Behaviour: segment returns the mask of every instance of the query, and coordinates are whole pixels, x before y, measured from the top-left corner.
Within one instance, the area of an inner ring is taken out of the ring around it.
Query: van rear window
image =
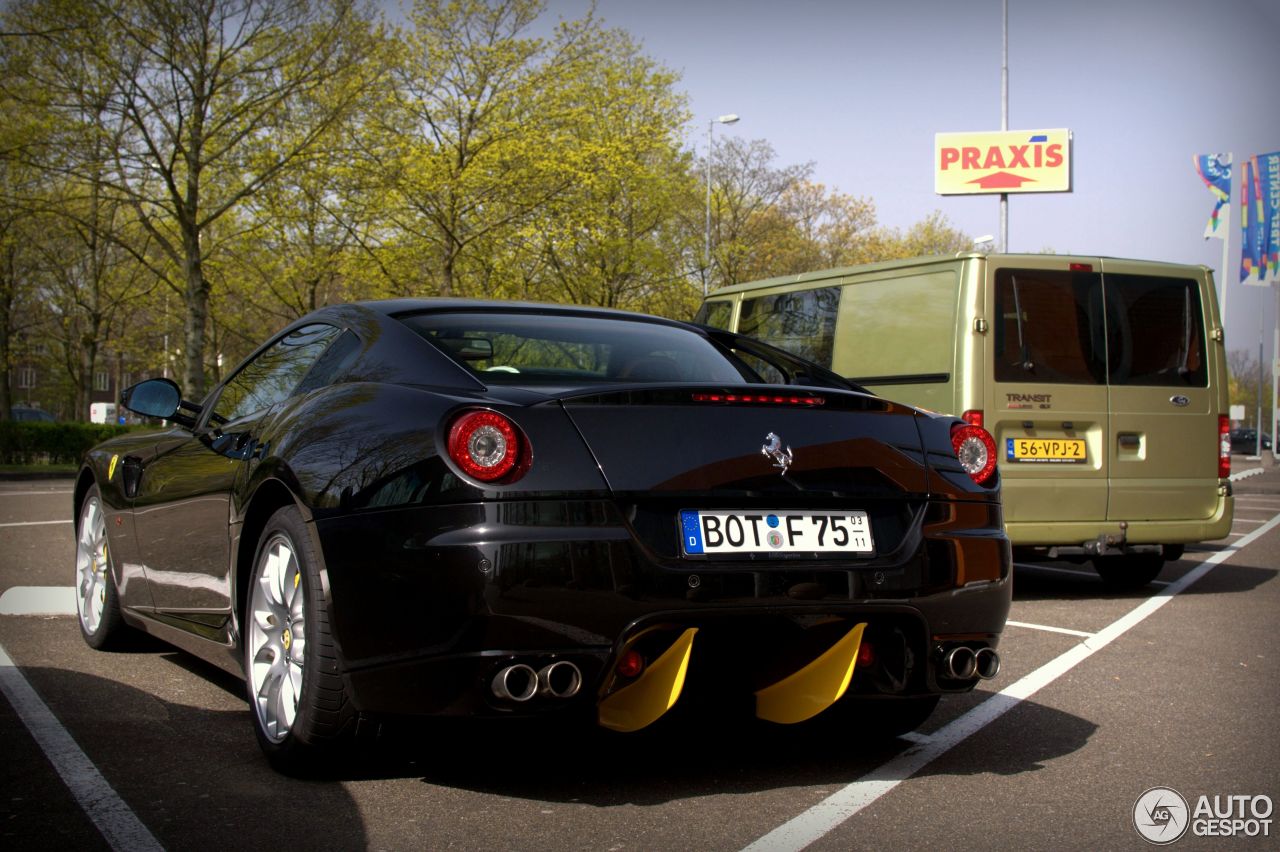
[[[757,338],[830,369],[832,362],[835,329],[840,297],[840,287],[827,287],[773,294],[742,300],[738,328],[738,333]]]
[[[1199,288],[1195,280],[1151,276],[1106,274],[1105,282],[1108,292],[1107,309],[1108,315],[1109,379],[1111,384],[1159,386],[1207,386],[1207,370],[1204,354],[1205,344]]]
[[[1204,333],[1198,284],[1195,280],[1150,276],[1050,270],[999,269],[996,274],[995,377],[997,381],[1164,386],[1207,386],[1207,372],[1204,356]]]

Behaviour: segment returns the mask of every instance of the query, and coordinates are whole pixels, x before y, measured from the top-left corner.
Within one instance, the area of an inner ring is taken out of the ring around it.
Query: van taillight
[[[1227,415],[1219,415],[1218,420],[1219,446],[1219,457],[1218,476],[1225,479],[1230,477],[1231,469],[1230,423]]]

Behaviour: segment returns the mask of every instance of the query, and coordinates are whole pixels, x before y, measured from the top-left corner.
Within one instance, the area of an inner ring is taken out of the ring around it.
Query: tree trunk
[[[14,258],[15,249],[11,246],[7,246],[2,259],[3,267],[0,272],[3,279],[0,283],[0,371],[0,421],[9,421],[12,402],[11,386],[12,368],[12,342],[11,331],[13,324],[13,306],[15,295],[17,273]]]
[[[187,308],[184,332],[184,369],[183,392],[189,398],[200,400],[205,395],[205,375],[203,353],[208,311],[209,288],[202,275],[200,258],[187,257],[186,291],[185,299]]]

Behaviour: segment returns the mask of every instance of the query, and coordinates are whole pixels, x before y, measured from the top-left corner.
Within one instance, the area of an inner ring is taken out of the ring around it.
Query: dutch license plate
[[[1084,439],[1042,439],[1008,438],[1006,442],[1007,460],[1022,463],[1083,463],[1087,461],[1086,446]]]
[[[744,511],[738,512],[681,510],[682,553],[689,555],[740,553],[795,553],[800,552],[873,553],[874,547],[867,513],[862,511],[840,512],[818,511]]]

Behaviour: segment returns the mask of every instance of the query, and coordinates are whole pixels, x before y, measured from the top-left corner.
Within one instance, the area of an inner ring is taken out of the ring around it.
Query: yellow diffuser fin
[[[632,732],[650,725],[673,707],[682,692],[696,628],[689,628],[632,683],[606,697],[598,706],[598,721],[602,727],[621,732]]]
[[[760,719],[783,724],[792,724],[804,721],[815,716],[837,701],[845,692],[851,680],[866,623],[859,623],[834,645],[810,663],[783,679],[756,692],[756,714]]]

